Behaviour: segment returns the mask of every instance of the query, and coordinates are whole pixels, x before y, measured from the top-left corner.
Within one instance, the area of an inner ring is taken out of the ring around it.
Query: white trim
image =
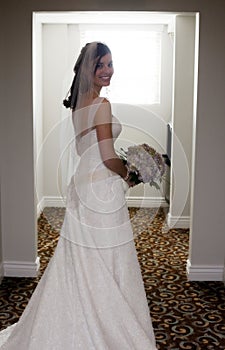
[[[127,196],[126,199],[128,207],[140,207],[151,208],[166,207],[169,205],[163,197],[141,197]]]
[[[39,217],[45,206],[44,196],[39,202],[37,205],[37,217]]]
[[[189,281],[223,281],[224,270],[224,266],[222,265],[215,266],[203,265],[191,265],[191,263],[189,259],[188,258],[186,268],[187,272],[187,276]]]
[[[101,23],[110,24],[150,24],[148,23],[157,24],[163,24],[167,25],[172,21],[177,13],[152,12],[144,11],[63,11],[56,12],[52,11],[50,12],[33,12],[33,17],[35,17],[36,22],[42,24],[49,23],[74,24],[78,23],[87,24],[97,24]]]
[[[40,216],[40,212],[46,207],[65,207],[65,200],[61,199],[63,198],[59,196],[46,196],[42,197],[41,201],[39,201],[38,208],[39,210],[40,208],[39,214]]]
[[[30,262],[18,261],[4,261],[3,264],[4,276],[11,277],[36,277],[38,273],[40,265],[40,260],[38,256],[36,260],[34,263]]]
[[[169,213],[168,212],[167,219],[167,224],[169,228],[189,228],[190,226],[190,216],[173,216]]]
[[[47,196],[49,197],[44,197],[44,206],[47,207],[65,207],[65,201],[62,197],[58,196],[60,197],[54,196]]]
[[[167,203],[163,197],[137,197],[127,196],[126,199],[128,207],[144,207],[149,208],[168,207]],[[65,207],[65,200],[62,199],[62,197],[56,196],[44,196],[38,204],[37,212],[40,214],[44,207]]]
[[[4,271],[3,264],[1,261],[0,266],[0,285],[2,281],[2,280],[4,276]]]

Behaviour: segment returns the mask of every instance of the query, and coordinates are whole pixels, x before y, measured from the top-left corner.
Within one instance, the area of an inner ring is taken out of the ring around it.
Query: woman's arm
[[[95,116],[95,123],[96,131],[99,147],[100,152],[103,162],[107,168],[118,174],[123,178],[126,179],[127,175],[127,169],[122,160],[118,156],[115,151],[114,147],[112,131],[112,119],[111,106],[109,102],[105,98],[99,107],[97,112]],[[127,181],[129,186],[135,185],[132,182],[131,184],[128,177]]]

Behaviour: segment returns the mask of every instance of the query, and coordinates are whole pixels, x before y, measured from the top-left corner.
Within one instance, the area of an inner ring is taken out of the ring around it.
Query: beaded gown
[[[0,333],[0,350],[6,350],[117,350],[156,350],[155,340],[141,274],[134,243],[132,229],[125,200],[124,183],[121,177],[108,169],[102,162],[95,129],[91,129],[87,134],[76,138],[77,153],[80,157],[79,165],[68,186],[66,211],[59,241],[56,250],[18,323],[8,328]],[[112,116],[112,126],[113,138],[117,138],[121,131],[121,125],[116,118]]]

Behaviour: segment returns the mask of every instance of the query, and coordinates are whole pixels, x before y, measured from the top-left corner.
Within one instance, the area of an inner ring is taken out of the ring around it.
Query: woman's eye
[[[98,63],[96,66],[97,69],[101,69],[103,66],[103,64],[102,63]]]
[[[97,69],[103,69],[104,67],[104,63],[97,63],[96,68]],[[108,67],[109,68],[113,68],[113,62],[111,62],[107,65]]]

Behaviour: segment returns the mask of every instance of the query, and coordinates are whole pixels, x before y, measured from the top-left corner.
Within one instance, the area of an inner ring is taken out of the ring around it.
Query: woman
[[[105,44],[95,42],[86,45],[82,50],[74,68],[75,74],[68,99],[63,102],[65,106],[71,108],[74,127],[77,153],[80,157],[78,167],[68,186],[66,211],[59,241],[54,255],[17,325],[6,331],[11,333],[6,343],[0,348],[11,350],[77,350],[156,350],[155,341],[146,298],[133,240],[133,236],[124,194],[124,182],[133,187],[128,170],[116,154],[113,143],[121,131],[121,126],[118,120],[112,115],[109,100],[98,97],[103,86],[108,86],[113,73],[112,57],[109,49]]]

